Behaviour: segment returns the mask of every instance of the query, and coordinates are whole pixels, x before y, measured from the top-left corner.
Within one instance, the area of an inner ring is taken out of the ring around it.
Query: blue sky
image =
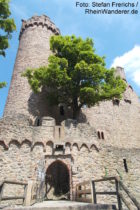
[[[0,57],[0,81],[5,81],[8,83],[6,88],[0,89],[0,116],[2,116],[4,107],[6,100],[10,83],[11,78],[18,45],[18,38],[21,25],[21,19],[27,19],[34,15],[41,15],[43,14],[48,15],[60,30],[62,35],[67,35],[75,34],[76,36],[80,36],[84,38],[89,37],[93,38],[95,44],[96,52],[101,56],[105,55],[106,59],[107,67],[115,66],[119,65],[125,67],[126,76],[128,81],[133,87],[139,96],[140,94],[140,14],[136,15],[84,15],[84,8],[76,7],[76,0],[11,0],[10,6],[13,19],[14,17],[17,28],[17,31],[13,33],[12,41],[11,39],[10,44],[10,48],[6,52],[6,58]],[[92,2],[92,0],[85,0],[85,2]],[[111,2],[110,0],[106,2]]]

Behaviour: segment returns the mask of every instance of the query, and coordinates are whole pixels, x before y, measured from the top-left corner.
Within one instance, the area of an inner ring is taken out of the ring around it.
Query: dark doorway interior
[[[60,115],[64,116],[65,113],[64,108],[63,106],[60,106]]]
[[[67,167],[63,162],[59,161],[54,161],[48,168],[46,174],[46,178],[47,194],[47,198],[50,199],[69,199],[70,184],[69,179],[70,179],[69,175],[69,171]]]

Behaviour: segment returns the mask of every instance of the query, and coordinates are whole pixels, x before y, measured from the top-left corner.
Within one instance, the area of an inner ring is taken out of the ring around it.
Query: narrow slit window
[[[128,173],[128,168],[126,159],[123,159],[124,167],[126,173]]]
[[[101,136],[103,140],[104,138],[104,132],[101,132]]]
[[[63,106],[60,106],[60,115],[63,116],[64,116],[65,113],[64,108]]]
[[[102,138],[101,137],[100,134],[99,130],[97,134],[98,134],[98,139]]]
[[[131,100],[125,99],[124,100],[125,102],[131,104]]]
[[[37,119],[37,126],[40,126],[40,119]]]

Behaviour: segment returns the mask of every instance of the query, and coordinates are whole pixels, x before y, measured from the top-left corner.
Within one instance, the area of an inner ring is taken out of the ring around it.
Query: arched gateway
[[[56,160],[49,166],[46,172],[46,189],[47,199],[65,199],[69,199],[70,195],[70,176],[68,168],[65,163],[61,162],[63,161]]]

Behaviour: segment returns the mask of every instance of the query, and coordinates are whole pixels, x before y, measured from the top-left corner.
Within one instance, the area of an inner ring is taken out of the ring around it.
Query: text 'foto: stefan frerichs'
[[[120,8],[121,7],[135,7],[136,5],[135,3],[125,2],[118,2],[120,3],[114,2],[93,2],[89,3],[83,2],[76,2],[76,7],[116,7]]]

